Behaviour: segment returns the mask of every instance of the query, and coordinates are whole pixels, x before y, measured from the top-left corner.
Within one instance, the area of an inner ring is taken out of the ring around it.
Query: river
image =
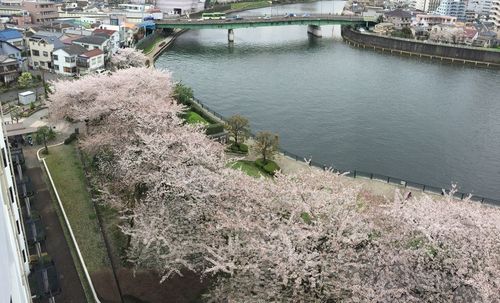
[[[339,26],[322,26],[323,38],[308,37],[306,26],[285,26],[245,29],[236,29],[234,46],[227,45],[227,30],[191,30],[180,36],[169,50],[162,54],[156,62],[156,67],[171,70],[174,78],[192,87],[197,97],[225,117],[238,113],[250,118],[252,131],[267,130],[279,133],[281,148],[342,170],[358,170],[386,175],[430,185],[449,188],[452,182],[457,183],[461,191],[500,200],[500,71],[467,67],[414,58],[409,58],[349,47],[341,41]],[[255,14],[314,13],[325,13],[342,10],[343,2],[324,1],[260,9],[245,13]]]

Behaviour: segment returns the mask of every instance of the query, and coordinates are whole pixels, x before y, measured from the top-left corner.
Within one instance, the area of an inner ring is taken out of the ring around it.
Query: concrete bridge
[[[312,15],[297,16],[293,17],[279,16],[266,17],[258,16],[245,16],[240,18],[228,17],[225,19],[212,20],[198,19],[187,19],[183,18],[175,19],[166,19],[156,21],[156,28],[183,29],[228,29],[228,42],[234,42],[234,29],[241,28],[248,28],[273,26],[308,25],[308,33],[318,37],[322,37],[321,30],[321,25],[334,25],[338,24],[343,25],[368,25],[369,22],[375,22],[374,17],[353,16],[322,14],[310,14]]]

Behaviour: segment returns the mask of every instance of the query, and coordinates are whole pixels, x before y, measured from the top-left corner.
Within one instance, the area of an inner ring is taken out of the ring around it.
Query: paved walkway
[[[56,211],[47,185],[44,180],[44,175],[36,156],[36,151],[39,147],[36,146],[23,149],[26,162],[25,161],[26,169],[25,174],[31,179],[35,192],[35,198],[32,204],[32,208],[40,214],[42,223],[46,232],[46,236],[45,245],[46,251],[54,261],[59,277],[61,293],[55,297],[55,302],[83,303],[87,303],[84,293],[83,288],[74,264],[58,215]]]

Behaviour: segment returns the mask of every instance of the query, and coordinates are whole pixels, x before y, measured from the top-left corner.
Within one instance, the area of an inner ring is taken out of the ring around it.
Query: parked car
[[[298,16],[294,13],[286,13],[285,16],[285,18],[294,17]]]

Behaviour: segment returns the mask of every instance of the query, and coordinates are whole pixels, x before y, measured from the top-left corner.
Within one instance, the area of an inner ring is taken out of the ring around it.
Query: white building
[[[434,12],[440,4],[441,0],[417,0],[413,3],[412,7],[418,10],[420,10],[426,12]]]
[[[18,303],[32,302],[28,280],[29,268],[29,260],[22,219],[20,212],[20,207],[13,178],[12,164],[8,155],[9,151],[6,143],[4,129],[2,120],[0,135],[0,155],[1,159],[0,180],[0,281],[0,302],[20,302]]]
[[[156,0],[155,2],[157,7],[164,13],[170,15],[183,15],[200,11],[204,9],[205,4],[205,0]],[[144,2],[141,0],[133,0],[130,2],[139,4]]]
[[[73,41],[73,44],[77,44],[82,46],[88,50],[91,51],[89,50],[99,49],[105,54],[106,60],[110,58],[111,54],[111,44],[110,39],[107,38],[107,37],[95,35],[91,35],[89,36],[85,36],[81,38],[77,39]]]
[[[105,56],[103,52],[99,49],[94,49],[84,53],[78,56],[77,60],[78,74],[83,75],[88,74],[104,68],[104,64]]]
[[[57,50],[53,52],[53,68],[56,73],[69,76],[78,74],[77,65],[76,61],[78,56],[88,51],[87,49],[79,45],[71,44]]]
[[[487,16],[490,12],[492,5],[492,0],[470,0],[467,6],[467,10],[473,11],[477,14],[481,15],[485,15]]]
[[[500,30],[500,0],[493,0],[492,2],[492,6],[489,15],[490,19],[492,20],[498,30]]]
[[[466,7],[466,2],[463,0],[442,0],[439,6],[436,10],[436,13],[440,15],[451,16],[456,17],[460,20],[465,20],[466,18],[466,13],[465,15]]]

